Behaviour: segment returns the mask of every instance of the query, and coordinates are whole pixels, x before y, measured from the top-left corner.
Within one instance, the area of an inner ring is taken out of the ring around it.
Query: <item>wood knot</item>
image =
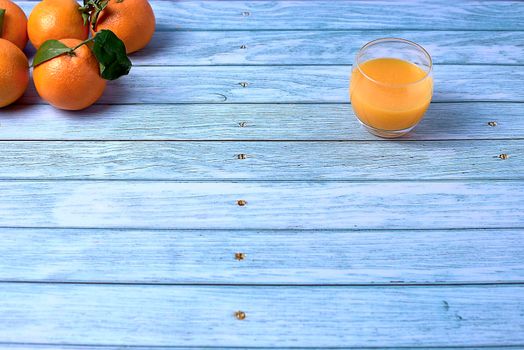
[[[242,154],[238,154],[236,157],[237,159],[242,160],[249,158],[248,157],[248,155],[246,154],[240,153]]]
[[[248,11],[244,11],[240,14],[245,17],[251,16],[249,15],[252,14]]]
[[[504,153],[503,153],[499,155],[498,158],[504,160],[508,159],[509,157],[509,155]]]
[[[250,84],[247,82],[239,82],[239,85],[243,87],[244,88],[245,88]]]
[[[245,259],[245,253],[238,252],[236,253],[235,254],[235,259],[239,261],[241,261]]]
[[[494,127],[497,126],[497,122],[495,121],[491,121],[487,123],[490,127]]]
[[[246,313],[242,311],[236,311],[234,315],[237,320],[244,320],[246,317]]]
[[[244,122],[239,122],[238,125],[239,127],[243,127],[242,128],[247,126],[247,122],[242,121]]]
[[[247,46],[246,45],[242,45],[241,44],[240,49],[247,49]]]
[[[247,205],[247,201],[243,200],[238,200],[237,203],[238,206],[243,206]]]

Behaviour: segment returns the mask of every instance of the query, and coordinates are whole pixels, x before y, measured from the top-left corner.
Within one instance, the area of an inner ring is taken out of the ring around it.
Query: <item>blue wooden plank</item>
[[[3,343],[1,345],[3,349],[32,350],[42,349],[67,350],[122,350],[122,346],[107,346],[71,345],[43,344],[27,344]],[[279,350],[290,350],[290,348],[276,347],[217,347],[211,346],[209,347],[199,347],[199,349],[228,350],[255,350],[253,349],[266,350],[270,349]],[[163,346],[159,347],[141,346],[132,346],[132,350],[150,350],[154,349],[169,350],[193,350],[194,347]],[[437,349],[444,350],[457,350],[457,347],[388,347],[387,350],[433,350]],[[472,350],[495,350],[520,349],[520,347],[492,346],[484,346],[480,347],[476,346],[463,346],[459,349]],[[337,347],[336,350],[367,350],[370,348],[350,347]],[[315,349],[334,349],[330,348],[316,347]]]
[[[523,286],[426,287],[246,287],[75,285],[2,284],[0,288],[0,341],[33,343],[130,345],[139,346],[222,346],[339,347],[451,346],[474,346],[494,344],[512,346],[524,345],[524,290]],[[239,310],[245,312],[246,318],[238,321],[233,314]]]
[[[452,30],[522,30],[522,21],[524,10],[519,1],[482,1],[450,2],[446,0],[408,1],[332,1],[328,0],[318,1],[193,1],[151,0],[157,19],[157,30],[257,30],[261,29],[278,30],[301,29],[382,29],[386,28],[397,29]],[[36,2],[17,1],[28,14]]]
[[[12,229],[0,228],[0,281],[77,282],[95,283],[210,284],[274,284],[297,285],[338,284],[365,285],[382,284],[387,285],[485,283],[524,283],[524,265],[521,260],[524,247],[524,230],[431,230],[403,231],[395,230],[373,231],[315,231],[305,230],[295,231],[279,230],[273,231],[231,230],[227,231],[205,230],[190,231],[81,229]],[[236,257],[235,253],[243,253],[242,257]]]
[[[429,51],[435,64],[524,64],[524,31],[473,31],[469,32],[437,31],[421,31],[375,30],[373,31],[280,31],[200,32],[159,32],[148,49],[140,52],[132,57],[134,64],[161,65],[218,65],[311,64],[352,64],[356,53],[361,46],[372,40],[383,37],[400,37],[420,43]]]
[[[140,181],[129,182],[113,181],[1,181],[0,186],[0,227],[55,227],[217,229],[380,229],[490,228],[524,227],[524,188],[522,181],[500,181],[480,182],[474,181],[378,182],[175,182]]]
[[[182,105],[98,105],[86,110],[72,113],[57,110],[47,105],[17,105],[0,110],[0,140],[199,140],[367,140],[386,141],[371,135],[362,129],[355,118],[350,106],[346,104],[331,105],[315,104],[268,104]],[[433,103],[420,125],[406,138],[412,140],[489,139],[497,140],[522,137],[524,133],[524,109],[521,103],[478,103]]]
[[[350,66],[275,66],[245,67],[239,66],[205,67],[134,67],[130,75],[111,83],[99,103],[107,104],[166,103],[289,103],[297,102],[308,103],[340,103],[349,101],[348,93]],[[524,66],[435,66],[435,89],[433,101],[440,102],[469,101],[505,101],[524,102]],[[22,103],[42,103],[31,83]]]
[[[514,31],[421,31],[376,30],[370,31],[211,31],[157,32],[147,49],[133,54],[131,58],[135,66],[150,65],[260,65],[275,64],[280,65],[305,64],[309,65],[322,64],[334,64],[345,65],[352,64],[356,53],[363,44],[380,37],[401,37],[420,43],[429,51],[435,64],[524,64],[524,32]],[[31,57],[34,52],[29,46],[26,51]]]
[[[162,142],[0,142],[0,179],[84,179],[157,180],[294,180],[370,180],[487,179],[524,179],[524,141],[483,141],[436,141],[387,143],[381,142]]]

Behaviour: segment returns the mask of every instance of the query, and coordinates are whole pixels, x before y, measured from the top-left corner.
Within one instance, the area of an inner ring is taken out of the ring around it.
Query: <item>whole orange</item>
[[[58,39],[72,38],[82,40],[88,39],[89,29],[88,25],[84,25],[83,19],[78,4],[75,0],[43,0],[35,6],[29,17],[27,29],[30,41],[37,49],[46,41],[52,39],[60,40]]]
[[[10,0],[0,0],[0,9],[5,9],[3,29],[2,34],[0,38],[2,38],[10,41],[20,48],[22,50],[24,49],[27,43],[27,18],[25,14],[21,8]]]
[[[107,6],[101,13],[98,19],[96,29],[98,31],[105,29],[113,31],[125,44],[127,53],[131,53],[139,50],[145,47],[151,39],[155,31],[155,16],[152,8],[147,0],[110,0]]]
[[[65,54],[54,58],[41,64],[36,66],[33,71],[33,78],[36,89],[41,98],[48,102],[56,108],[68,110],[80,110],[88,107],[97,101],[102,95],[106,86],[106,80],[100,77],[99,67],[99,63],[89,47],[82,45],[71,54]],[[69,47],[73,48],[82,42],[77,39],[61,39],[60,42]]]
[[[29,80],[29,64],[25,55],[16,45],[9,41],[4,39],[0,39],[0,107],[4,107],[14,102],[22,96],[26,90]]]

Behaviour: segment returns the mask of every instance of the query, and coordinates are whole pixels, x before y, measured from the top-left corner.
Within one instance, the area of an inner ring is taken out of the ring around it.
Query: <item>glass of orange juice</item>
[[[409,132],[419,123],[429,106],[433,94],[432,60],[427,51],[421,46],[408,40],[396,38],[383,38],[369,42],[360,49],[356,56],[352,71],[350,87],[350,97],[352,108],[358,119],[370,132],[380,137],[391,138],[399,137]]]

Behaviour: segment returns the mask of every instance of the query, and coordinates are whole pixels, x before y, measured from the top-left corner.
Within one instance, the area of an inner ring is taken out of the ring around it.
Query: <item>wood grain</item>
[[[74,285],[2,284],[0,303],[0,340],[4,342],[23,342],[94,345],[98,344],[117,345],[132,344],[138,346],[254,346],[307,347],[343,345],[349,347],[425,346],[504,345],[524,344],[524,317],[524,288],[520,286],[432,287],[306,287],[252,287],[148,286]],[[240,322],[233,315],[238,309],[246,312],[246,319]]]
[[[524,141],[484,141],[454,141],[396,142],[392,143],[378,142],[210,142],[0,142],[0,179],[109,179],[132,180],[276,180],[283,179],[297,181],[320,180],[362,180],[479,179],[524,179]],[[508,159],[503,160],[498,157],[502,154],[510,155]]]
[[[101,346],[93,345],[69,345],[47,344],[28,344],[2,343],[2,348],[7,349],[27,350],[42,349],[65,350],[97,350],[101,349],[108,350],[122,350],[122,346],[117,346],[105,345]],[[484,346],[480,347],[474,346],[462,346],[458,347],[454,346],[439,346],[437,347],[394,347],[398,350],[411,350],[415,349],[420,350],[432,350],[436,348],[446,350],[499,350],[507,350],[509,347],[499,346]],[[235,350],[248,350],[259,349],[266,350],[270,349],[279,350],[289,350],[293,348],[273,347],[235,347]],[[167,350],[192,350],[192,347],[170,346],[155,346],[154,349]],[[370,348],[352,347],[337,347],[337,349],[344,350],[366,350]],[[151,350],[151,346],[133,346],[132,350]],[[231,348],[225,347],[203,347],[203,349],[224,350],[231,350]],[[316,349],[322,349],[324,348],[318,347]]]
[[[101,349],[108,350],[122,350],[122,346],[101,345],[77,345],[41,344],[28,344],[6,343],[1,343],[2,347],[6,349],[28,350],[41,349],[66,350],[97,350]],[[505,350],[509,347],[501,346],[484,346],[480,347],[476,346],[451,346],[425,347],[407,347],[395,347],[396,350],[411,350],[415,349],[420,350],[432,350],[436,349],[451,350]],[[270,349],[279,350],[290,350],[294,348],[286,347],[243,347],[235,347],[235,350],[252,350],[257,349],[266,350]],[[191,350],[195,347],[171,346],[155,346],[154,349],[167,350]],[[337,346],[337,350],[366,350],[370,348],[354,347],[341,347]],[[231,350],[231,347],[214,347],[198,347],[203,349],[224,350]],[[151,346],[133,346],[132,350],[151,350]],[[316,349],[330,349],[328,348],[316,347]],[[124,346],[124,348],[130,348],[130,346]]]
[[[373,31],[284,31],[185,31],[157,32],[146,50],[139,51],[131,56],[134,66],[199,65],[265,65],[272,64],[283,65],[304,64],[345,65],[352,64],[356,53],[363,44],[380,37],[400,37],[414,41],[424,46],[430,53],[435,64],[524,64],[524,33],[516,31],[421,31],[375,30]],[[29,56],[33,56],[34,50],[26,49]]]
[[[349,101],[349,75],[351,66],[315,66],[245,67],[230,66],[232,67],[134,67],[130,75],[111,83],[98,103],[103,104],[169,103],[291,103],[295,102],[308,103],[343,103]],[[524,102],[524,66],[449,66],[435,66],[435,89],[433,101],[439,102],[472,101]],[[32,84],[21,102],[26,103],[42,103]],[[243,87],[244,82],[249,85]]]
[[[399,37],[414,41],[422,45],[428,50],[436,64],[524,64],[524,32],[500,31],[461,32],[445,31],[411,31],[383,30],[381,31],[280,31],[202,32],[158,32],[148,49],[137,53],[132,58],[135,65],[230,65],[307,64],[347,65],[353,63],[356,52],[367,42],[382,37]]]
[[[518,1],[482,1],[450,2],[446,0],[419,1],[415,4],[407,0],[391,2],[386,1],[261,1],[191,1],[155,0],[151,2],[157,18],[157,30],[163,31],[168,30],[285,30],[302,29],[306,30],[347,29],[411,29],[436,30],[522,30],[522,19],[524,15],[524,9]],[[35,1],[17,1],[28,15],[34,5]]]
[[[385,229],[485,228],[524,227],[524,187],[520,181],[460,182],[344,182],[166,182],[144,181],[127,182],[117,181],[1,181],[0,186],[0,226],[15,227],[65,227],[185,229]],[[238,200],[246,201],[247,205],[239,206]]]
[[[97,105],[83,111],[73,112],[59,111],[47,105],[15,105],[2,110],[6,113],[0,113],[0,140],[215,140],[364,140],[385,141],[389,144],[396,144],[373,136],[362,129],[353,114],[351,106],[344,104],[333,105],[315,104],[271,104],[183,105]],[[417,140],[485,139],[498,140],[512,138],[522,138],[524,134],[524,109],[521,103],[435,103],[431,105],[423,121],[404,139]],[[494,120],[497,125],[493,127],[487,124]]]
[[[14,229],[0,228],[1,247],[0,281],[11,281],[125,283],[224,284],[297,284],[306,285],[329,284],[398,284],[522,283],[524,279],[524,267],[521,260],[524,243],[523,230],[495,230],[397,231],[393,230],[377,231],[302,231],[198,230],[194,231],[54,229]],[[237,260],[234,255],[239,252],[244,253],[244,260]]]
[[[113,83],[96,106],[78,113],[58,111],[42,103],[32,86],[19,104],[0,111],[0,349],[135,349],[256,348],[465,348],[469,349],[524,348],[524,267],[522,263],[524,216],[523,146],[524,124],[524,7],[517,1],[393,1],[151,1],[157,16],[157,32],[148,49],[131,56],[135,65],[130,76]],[[422,43],[435,58],[435,98],[426,118],[411,136],[399,141],[382,142],[358,128],[348,100],[348,78],[355,51],[368,40],[387,36],[403,37]],[[29,13],[35,2],[17,1]],[[248,315],[242,322],[233,316],[237,309]],[[234,259],[237,252],[246,254],[241,261]],[[510,154],[506,161],[497,157],[500,153]]]

